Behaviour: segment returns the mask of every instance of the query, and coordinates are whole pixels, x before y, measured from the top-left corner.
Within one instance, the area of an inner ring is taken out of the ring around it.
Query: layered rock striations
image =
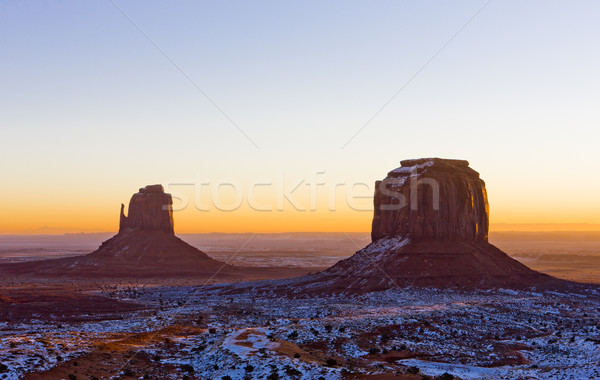
[[[390,288],[415,286],[420,287],[476,289],[495,287],[518,288],[556,286],[565,282],[532,270],[509,256],[488,242],[489,210],[485,183],[466,161],[435,158],[403,160],[400,167],[388,173],[386,178],[376,183],[372,229],[372,243],[323,272],[290,282],[288,286],[298,293],[365,292]]]
[[[400,167],[391,171],[384,180],[376,182],[376,188],[374,198],[374,216],[372,226],[372,240],[401,236],[414,240],[487,241],[489,224],[488,219],[489,210],[485,182],[479,178],[479,173],[470,168],[468,161],[432,158],[428,159],[403,160]]]

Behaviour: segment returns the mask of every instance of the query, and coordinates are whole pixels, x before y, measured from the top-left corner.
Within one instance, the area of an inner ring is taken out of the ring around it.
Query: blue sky
[[[98,200],[101,207],[93,211],[101,221],[112,216],[104,208],[123,201],[141,185],[194,177],[199,172],[209,178],[231,177],[243,182],[276,175],[281,169],[291,176],[304,176],[324,168],[328,182],[338,178],[373,182],[406,158],[435,156],[467,159],[487,182],[494,222],[577,222],[600,223],[598,126],[600,121],[600,48],[600,3],[591,1],[558,2],[554,1],[441,1],[215,2],[97,1],[11,1],[0,4],[0,173],[6,182],[0,195],[12,201],[3,208],[45,208],[48,202],[72,202],[82,207],[72,220],[86,216],[84,195]],[[373,121],[344,148],[340,149],[416,72],[420,72]],[[257,148],[188,80],[189,76],[255,144]],[[52,225],[49,212],[41,214],[31,225]],[[368,229],[370,214],[359,217]],[[148,35],[142,33],[123,11]]]

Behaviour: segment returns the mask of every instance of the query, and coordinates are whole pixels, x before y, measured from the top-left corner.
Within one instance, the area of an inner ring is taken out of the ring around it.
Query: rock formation
[[[174,234],[174,226],[172,208],[172,195],[164,193],[163,185],[150,185],[139,189],[139,192],[133,195],[129,204],[128,216],[124,216],[124,205],[121,203],[121,208],[119,232],[129,229],[150,230],[158,230]]]
[[[120,262],[120,268],[129,268],[132,264],[138,267],[136,271],[140,269],[140,265],[148,271],[177,272],[195,272],[217,268],[220,263],[208,257],[205,253],[186,243],[174,235],[174,227],[171,195],[166,193],[161,185],[150,185],[140,189],[131,197],[127,216],[124,215],[124,204],[121,205],[119,232],[116,236],[102,243],[99,249],[85,257],[95,259],[104,259],[109,258],[114,262]]]
[[[384,180],[376,182],[376,189],[374,199],[374,216],[372,226],[372,241],[400,236],[414,240],[487,241],[488,233],[488,215],[489,211],[485,183],[479,177],[479,173],[470,168],[468,161],[434,158],[430,159],[403,160],[400,167],[390,172]]]
[[[499,249],[488,243],[489,211],[485,184],[477,172],[471,169],[467,161],[432,158],[401,161],[401,167],[391,171],[384,180],[376,182],[372,231],[372,243],[349,258],[341,261],[323,272],[291,281],[283,288],[294,289],[292,293],[364,292],[397,287],[415,286],[422,287],[475,289],[496,287],[515,288],[561,286],[567,282],[534,271],[510,257]]]
[[[203,252],[179,239],[174,233],[174,228],[171,195],[166,193],[161,185],[151,185],[140,189],[131,197],[127,217],[124,213],[125,206],[121,204],[119,233],[105,242],[95,251],[85,256],[10,265],[8,270],[13,274],[24,273],[32,274],[39,273],[45,276],[80,276],[88,278],[93,277],[172,277],[212,275],[218,271],[221,276],[229,276],[238,272],[237,268],[222,263],[209,257]]]
[[[126,216],[125,205],[121,204],[119,223],[119,233],[102,243],[96,251],[83,256],[20,263],[0,264],[0,277],[12,278],[16,276],[33,276],[37,278],[47,278],[51,277],[89,279],[108,278],[131,279],[142,278],[171,279],[182,278],[186,280],[227,282],[232,281],[267,279],[298,276],[308,272],[303,268],[271,267],[243,267],[230,265],[210,258],[207,254],[183,241],[174,234],[174,225],[171,195],[166,193],[161,185],[151,185],[140,189],[131,198]]]

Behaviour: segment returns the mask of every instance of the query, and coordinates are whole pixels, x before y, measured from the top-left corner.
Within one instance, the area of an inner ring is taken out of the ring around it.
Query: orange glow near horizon
[[[371,198],[358,199],[354,203],[360,210],[350,208],[343,197],[336,204],[336,211],[331,211],[326,199],[317,204],[316,210],[299,211],[287,202],[282,211],[260,211],[254,210],[244,203],[235,211],[221,211],[212,207],[207,211],[199,211],[191,201],[187,208],[174,212],[175,226],[176,233],[244,233],[248,232],[265,233],[296,232],[370,232],[372,219]],[[68,199],[67,196],[58,197],[58,202],[48,202],[42,198],[28,200],[27,204],[16,201],[3,207],[5,214],[12,217],[0,219],[0,234],[51,234],[108,232],[117,230],[120,205],[117,194],[98,199],[92,203],[83,196]],[[500,206],[491,205],[491,231],[600,231],[600,225],[594,213],[584,214],[570,214],[561,209],[549,209],[532,205],[526,208],[521,204],[505,199],[494,199]],[[299,197],[307,206],[311,200]],[[500,207],[504,203],[510,203],[512,207]],[[268,201],[264,197],[261,204],[268,205]],[[515,205],[522,209],[515,211]],[[123,200],[126,206],[129,201]]]
[[[257,186],[252,191],[242,182],[241,203],[226,185],[218,195],[216,202],[212,199],[215,195],[208,186],[202,188],[169,186],[165,185],[165,190],[174,196],[174,217],[176,233],[241,233],[252,232],[261,233],[294,232],[369,232],[371,228],[373,188],[365,185],[335,187],[335,180],[325,179],[326,183],[311,193],[310,186],[303,186],[293,193],[295,203],[302,211],[297,210],[290,201],[278,199],[276,187]],[[99,190],[93,183],[61,188],[60,183],[50,184],[40,191],[34,184],[13,189],[7,188],[2,199],[11,199],[2,206],[4,218],[0,218],[0,234],[49,234],[107,232],[118,230],[120,203],[128,205],[129,199],[139,186],[128,183],[115,184]],[[582,195],[569,197],[570,188],[554,189],[547,184],[524,184],[522,180],[517,180],[513,183],[494,177],[492,171],[487,187],[489,197],[491,230],[529,230],[533,231],[560,230],[600,231],[600,206],[594,197]],[[256,211],[259,207],[273,211]],[[184,208],[182,199],[188,201]],[[370,179],[364,183],[374,183]]]
[[[221,202],[233,200],[227,179],[243,187],[243,204],[233,211],[197,210],[193,205],[174,214],[177,233],[327,231],[369,231],[371,227],[373,185],[403,160],[430,157],[467,160],[486,183],[489,199],[491,228],[581,228],[600,231],[599,127],[600,54],[592,48],[600,38],[597,18],[600,2],[544,3],[543,18],[535,2],[496,2],[464,30],[459,28],[479,6],[473,2],[449,3],[437,8],[421,2],[387,2],[338,6],[287,2],[249,4],[233,12],[229,2],[193,3],[175,7],[158,2],[128,2],[127,9],[162,47],[151,43],[109,2],[71,2],[59,7],[20,1],[2,9],[2,46],[0,142],[0,234],[31,234],[117,231],[120,203],[127,205],[132,194],[145,185],[161,183],[170,194],[193,185],[210,198],[216,184],[224,184]],[[246,201],[255,194],[258,205],[277,205],[277,187],[283,183],[288,190],[300,182],[296,197],[305,206],[310,205],[306,185],[320,186],[316,210],[298,211],[287,202],[283,211],[255,211]],[[361,210],[347,206],[346,193],[351,191],[364,198],[354,200]],[[340,196],[333,212],[329,203],[330,191]],[[456,41],[442,45],[458,29]]]

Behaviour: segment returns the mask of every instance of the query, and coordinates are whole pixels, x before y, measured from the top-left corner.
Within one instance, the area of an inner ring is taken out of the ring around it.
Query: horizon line
[[[600,232],[600,223],[494,223],[490,225],[489,233],[498,232]],[[227,234],[232,235],[255,234],[261,235],[276,234],[340,234],[349,233],[370,234],[372,231],[314,231],[306,230],[302,231],[296,230],[291,231],[282,231],[260,232],[251,231],[237,232],[216,231],[206,232],[176,232],[176,234],[185,235],[194,235]],[[108,231],[63,231],[70,229],[52,228],[48,228],[48,230],[63,230],[59,232],[43,231],[44,227],[37,230],[32,230],[20,232],[0,232],[0,236],[46,236],[108,234],[116,234],[118,230]]]

